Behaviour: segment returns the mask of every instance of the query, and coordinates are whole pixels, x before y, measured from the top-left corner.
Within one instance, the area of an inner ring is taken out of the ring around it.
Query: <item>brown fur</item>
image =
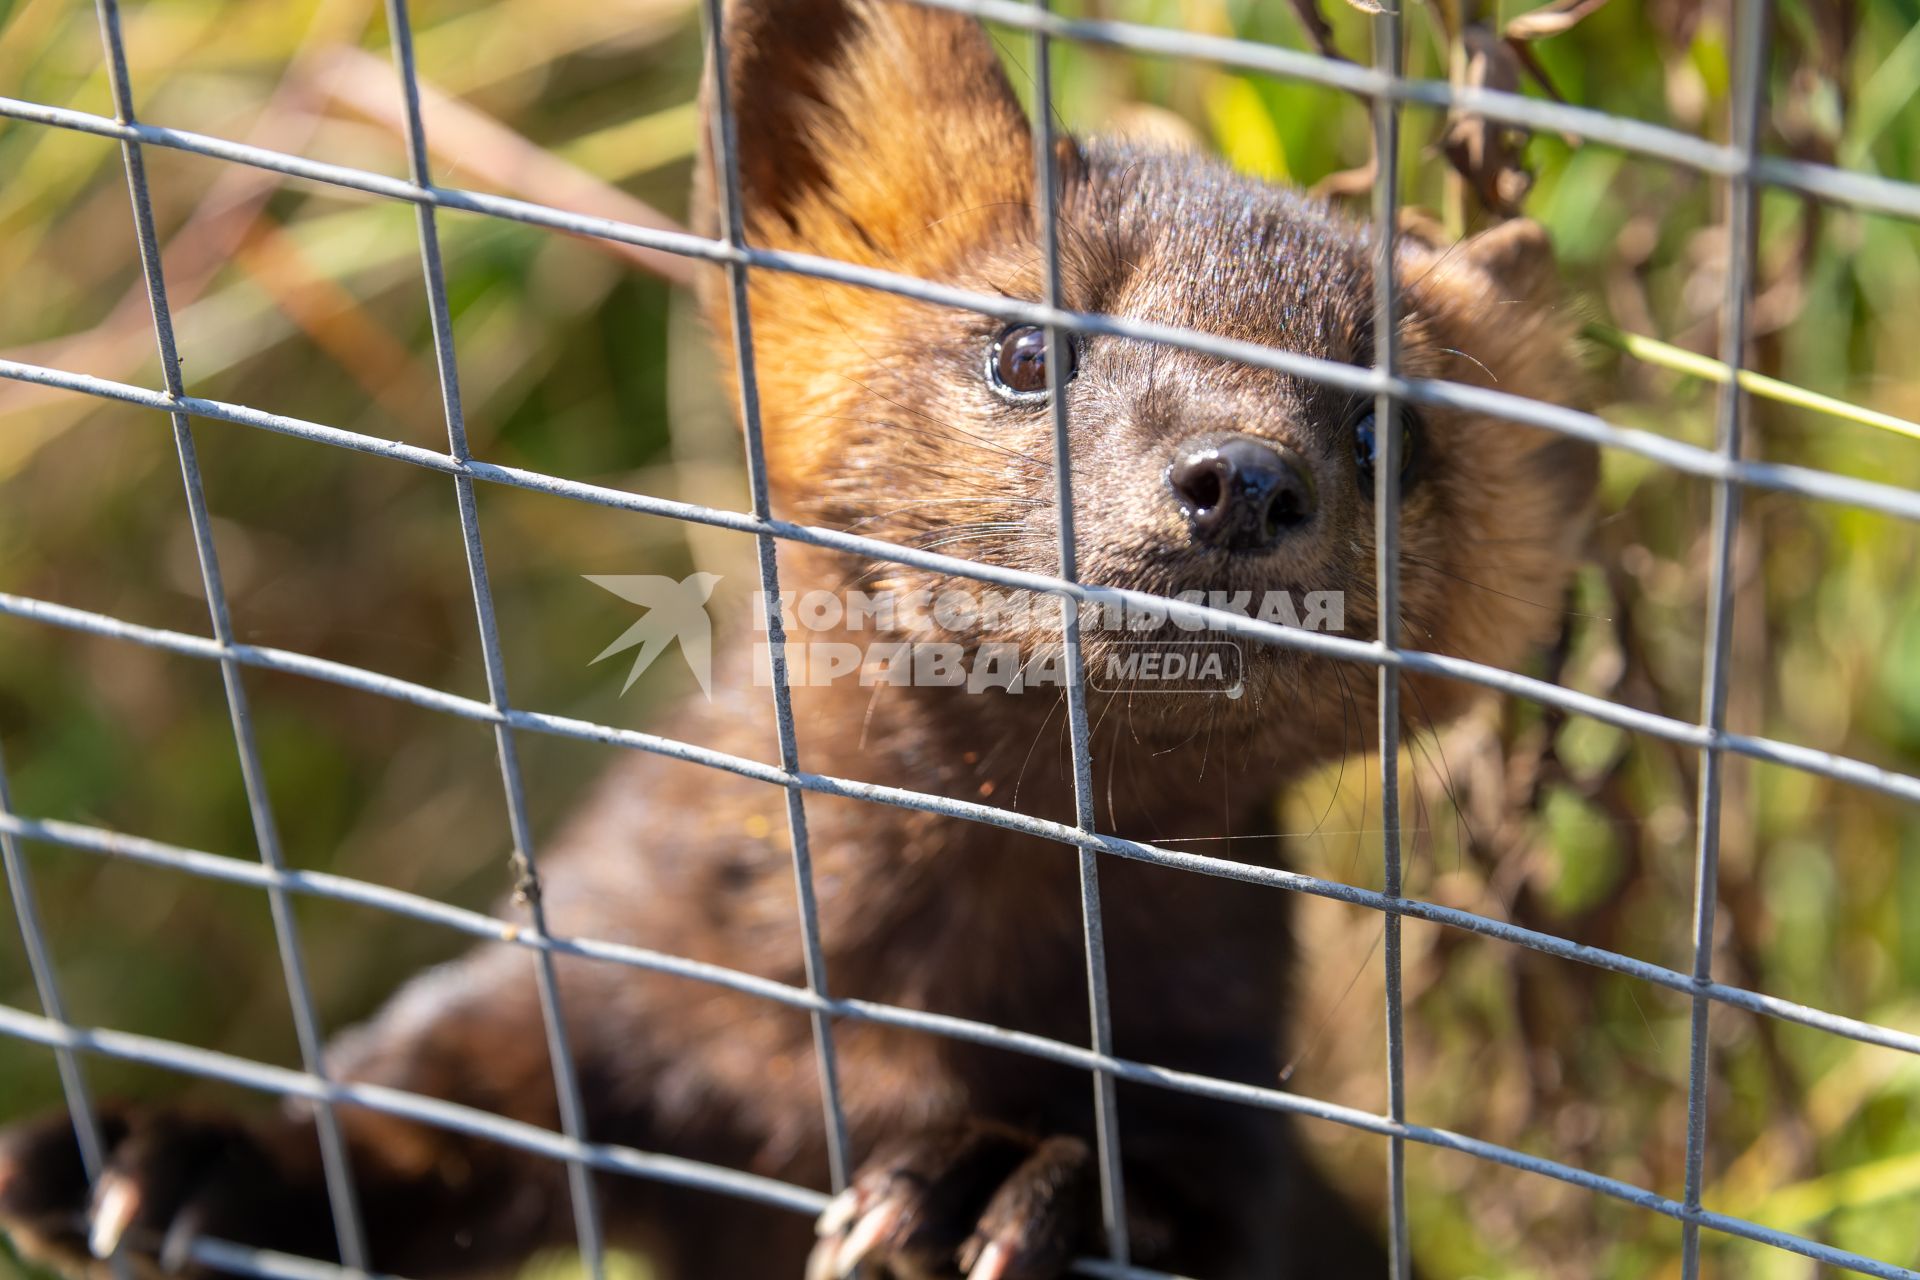
[[[991,47],[970,20],[871,0],[739,0],[730,43],[745,207],[751,240],[1026,299],[1040,294],[1029,131]],[[1374,636],[1372,504],[1356,480],[1347,396],[1301,380],[1151,345],[1093,337],[1069,393],[1081,570],[1085,580],[1158,592],[1214,588],[1344,590],[1349,635]],[[1005,527],[940,549],[1044,573],[1056,568],[1049,413],[999,401],[982,374],[998,321],[784,273],[753,270],[750,301],[770,470],[782,515],[912,545],[940,544],[979,521]],[[833,994],[958,1015],[1079,1044],[1089,1038],[1075,855],[1063,846],[918,812],[812,795],[805,802]],[[1067,306],[1162,321],[1364,365],[1372,359],[1369,236],[1323,207],[1194,157],[1095,142],[1062,149],[1061,241]],[[590,1136],[824,1187],[827,1168],[810,1026],[801,1013],[686,979],[566,957],[562,998],[590,1107]],[[651,947],[795,983],[803,981],[783,795],[772,787],[657,757],[634,756],[605,779],[547,853],[547,909],[556,932]],[[1591,452],[1540,432],[1454,411],[1424,410],[1403,509],[1403,643],[1510,667],[1552,633],[1594,477]],[[1149,841],[1233,838],[1232,857],[1272,864],[1274,791],[1318,762],[1368,747],[1374,721],[1371,671],[1267,648],[1249,654],[1247,697],[1096,694],[1091,705],[1100,829]],[[1125,1086],[1118,1102],[1136,1260],[1211,1279],[1362,1274],[1378,1247],[1305,1165],[1279,1116]],[[1282,1059],[1288,915],[1279,893],[1118,861],[1101,869],[1116,1049],[1122,1056],[1271,1087]],[[795,689],[803,768],[1073,820],[1059,692],[845,687]],[[834,1033],[855,1158],[937,1180],[979,1134],[1092,1137],[1087,1075],[953,1040],[845,1021]],[[552,1164],[349,1108],[346,1114],[378,1268],[422,1275],[494,1270],[570,1230],[564,1182]],[[498,946],[414,980],[375,1020],[333,1048],[341,1075],[455,1099],[550,1127],[558,1122],[527,953]],[[1400,260],[1403,369],[1564,403],[1581,382],[1543,237],[1519,222],[1450,248],[1404,240]],[[140,1227],[162,1230],[196,1197],[204,1228],[323,1253],[330,1245],[309,1122],[294,1115],[181,1168],[148,1157],[181,1150],[176,1118],[127,1114],[115,1162],[147,1190]],[[1312,468],[1320,501],[1312,522],[1270,555],[1233,559],[1194,546],[1162,476],[1180,442],[1224,431],[1286,444]],[[649,1248],[668,1277],[799,1277],[812,1231],[791,1215],[643,1180],[603,1179],[610,1229]],[[60,1215],[81,1203],[68,1136],[54,1122],[12,1134],[0,1156],[0,1214],[59,1254]],[[669,732],[765,759],[764,700],[741,656]],[[940,586],[924,572],[786,545],[779,562],[787,588]],[[1029,1225],[1085,1200],[1082,1144],[1047,1144],[1053,1181],[980,1220]],[[1456,714],[1468,687],[1419,677],[1405,702],[1409,729]],[[1053,632],[1038,613],[1018,630],[950,629],[946,639],[1047,649]],[[1053,1260],[1018,1274],[1052,1277],[1059,1256],[1096,1243],[1081,1220],[1054,1226]],[[904,1247],[886,1263],[897,1275],[957,1275],[951,1241],[923,1273]],[[727,333],[726,292],[714,278],[706,290],[716,332]],[[1112,639],[1092,631],[1087,660],[1098,665]]]

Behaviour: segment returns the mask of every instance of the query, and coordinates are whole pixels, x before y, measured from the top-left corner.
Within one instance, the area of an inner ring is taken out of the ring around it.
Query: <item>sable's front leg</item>
[[[987,1121],[922,1133],[884,1146],[820,1217],[818,1242],[809,1261],[808,1280],[842,1280],[855,1276],[889,1280],[1054,1280],[1090,1245],[1097,1198],[1092,1154],[1086,1143],[1068,1136],[1040,1138]]]
[[[115,1108],[102,1111],[105,1167],[97,1185],[89,1189],[70,1119],[61,1112],[0,1131],[0,1224],[24,1255],[73,1275],[105,1270],[95,1262],[123,1244],[132,1259],[173,1271],[188,1263],[193,1242],[209,1237],[327,1261],[339,1258],[334,1220],[312,1120],[287,1114],[250,1119],[206,1110]],[[359,1208],[373,1268],[418,1276],[473,1271],[510,1262],[557,1235],[556,1225],[565,1221],[566,1191],[543,1161],[419,1127],[343,1110]]]
[[[105,1166],[97,1187],[89,1189],[72,1125],[63,1112],[0,1129],[0,1224],[27,1253],[74,1274],[121,1242],[140,1261],[182,1261],[192,1240],[208,1236],[331,1261],[338,1256],[336,1235],[315,1123],[296,1106],[259,1116],[166,1106],[104,1108],[101,1119]],[[345,1138],[372,1268],[420,1277],[504,1267],[565,1233],[571,1209],[563,1172],[554,1161],[345,1103],[334,1111]],[[473,953],[411,982],[372,1022],[343,1036],[328,1052],[335,1079],[375,1084],[458,1103],[552,1128],[553,1086],[527,957],[503,947]]]
[[[184,1264],[191,1242],[206,1235],[330,1260],[335,1255],[331,1219],[318,1179],[307,1174],[318,1162],[310,1125],[303,1136],[293,1126],[257,1125],[217,1113],[111,1107],[101,1110],[99,1121],[105,1166],[97,1186],[89,1188],[71,1119],[59,1112],[0,1131],[0,1224],[25,1256],[71,1273],[87,1272],[124,1242],[135,1260],[159,1261],[167,1271]]]

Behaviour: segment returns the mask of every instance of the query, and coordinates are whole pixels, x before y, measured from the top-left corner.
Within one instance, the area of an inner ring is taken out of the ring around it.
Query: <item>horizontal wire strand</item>
[[[1267,622],[1206,605],[1120,588],[1098,586],[946,555],[844,532],[656,497],[472,459],[459,459],[436,451],[233,404],[193,397],[167,398],[163,394],[95,377],[0,360],[0,376],[136,404],[179,409],[196,416],[224,421],[553,496],[758,535],[769,532],[778,537],[999,586],[1067,595],[1082,602],[1164,610],[1172,622],[1368,665],[1394,664],[1406,670],[1468,682],[1627,730],[1690,746],[1715,745],[1750,757],[1920,803],[1920,778],[1850,757],[1761,736],[1709,731],[1696,723],[1642,710],[1507,670],[1422,650],[1383,650],[1369,642]],[[1920,493],[1893,490],[1907,495],[1920,505]]]
[[[1062,310],[999,295],[983,294],[910,276],[809,254],[747,247],[559,209],[527,201],[454,188],[430,187],[180,130],[121,124],[108,118],[0,97],[0,115],[120,140],[131,139],[405,201],[489,216],[721,263],[741,263],[864,288],[1016,322],[1152,342],[1299,377],[1365,395],[1389,394],[1415,403],[1485,414],[1643,456],[1686,474],[1713,480],[1731,478],[1748,486],[1856,506],[1920,522],[1920,491],[1805,467],[1724,458],[1714,451],[1646,431],[1612,424],[1594,414],[1501,391],[1442,380],[1383,377],[1378,371],[1260,344],[1147,321]]]
[[[248,861],[77,823],[0,814],[0,833],[258,887],[272,885],[445,925],[476,937],[677,974],[810,1010],[875,1009],[887,1006],[827,999],[800,988],[630,945],[540,935],[501,919],[350,877],[295,870],[275,872]],[[972,820],[1069,845],[1091,842],[1102,852],[1137,861],[1339,902],[1374,911],[1397,910],[1400,914],[1594,967],[1687,995],[1702,987],[1691,976],[1653,963],[1418,898],[1387,899],[1384,894],[1296,872],[1169,850],[974,804],[843,779],[802,773],[792,778],[793,784],[818,793]],[[1899,1052],[1920,1055],[1920,1035],[1712,981],[1703,989],[1719,1003]],[[528,713],[516,713],[520,728],[646,751],[785,786],[789,777],[772,766],[640,733]]]
[[[718,1192],[809,1215],[822,1211],[828,1195],[774,1179],[679,1157],[648,1153],[615,1144],[576,1142],[559,1133],[471,1107],[376,1084],[329,1081],[298,1071],[133,1033],[61,1024],[0,1004],[0,1034],[58,1049],[74,1049],[282,1096],[345,1103],[493,1141],[525,1151],[602,1170]],[[1161,1068],[1061,1044],[1060,1061],[1146,1085],[1327,1121],[1365,1132],[1469,1155],[1509,1168],[1541,1175],[1679,1220],[1884,1280],[1920,1280],[1919,1272],[1724,1214],[1692,1209],[1679,1201],[1614,1178],[1437,1127],[1396,1123],[1381,1115],[1278,1090]]]

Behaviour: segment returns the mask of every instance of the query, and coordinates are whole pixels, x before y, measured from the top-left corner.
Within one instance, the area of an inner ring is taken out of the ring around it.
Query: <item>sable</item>
[[[1384,424],[1346,392],[1177,350],[1096,335],[1075,339],[1068,389],[1081,577],[1145,591],[1343,596],[1346,633],[1374,635],[1372,468],[1382,431],[1402,432],[1402,615],[1408,644],[1509,667],[1551,636],[1587,521],[1596,463],[1588,446],[1513,424],[1433,408]],[[989,41],[971,19],[877,0],[736,0],[728,34],[744,210],[751,240],[1025,298],[1040,294],[1030,130]],[[1075,1255],[1097,1250],[1091,1094],[1084,1071],[865,1022],[834,1028],[857,1178],[817,1227],[766,1208],[636,1179],[602,1179],[608,1230],[674,1278],[874,1276],[1054,1280]],[[1046,573],[1055,564],[1045,345],[990,319],[813,279],[754,270],[749,291],[771,482],[782,515]],[[807,798],[823,948],[834,994],[936,1011],[1083,1044],[1089,1036],[1075,857],[1068,848],[982,825],[818,795]],[[1373,356],[1371,251],[1366,230],[1302,195],[1251,181],[1204,157],[1099,139],[1062,144],[1059,216],[1064,303],[1080,310],[1144,317],[1366,366]],[[1372,745],[1374,681],[1303,652],[1241,647],[1240,696],[1155,689],[1163,662],[1112,665],[1127,646],[1230,641],[1165,625],[1084,632],[1100,829],[1159,842],[1233,837],[1233,857],[1275,864],[1274,797],[1305,770]],[[555,932],[634,943],[798,983],[804,979],[782,791],[661,757],[632,755],[605,776],[543,853],[546,912]],[[807,1015],[668,976],[564,956],[556,963],[593,1137],[825,1187],[827,1159]],[[261,1122],[164,1108],[109,1108],[110,1200],[94,1215],[64,1115],[0,1134],[0,1219],[33,1254],[78,1270],[90,1229],[150,1251],[190,1230],[330,1258],[333,1236],[311,1119],[294,1111]],[[1377,1274],[1377,1237],[1306,1162],[1284,1116],[1122,1084],[1117,1108],[1135,1261],[1212,1280]],[[1115,1051],[1126,1058],[1270,1086],[1286,1060],[1288,901],[1274,891],[1116,860],[1101,871]],[[803,768],[1074,820],[1058,689],[844,682],[793,689]],[[347,1107],[342,1112],[376,1269],[421,1277],[501,1271],[571,1231],[559,1166],[468,1138]],[[1402,370],[1578,404],[1585,380],[1544,234],[1519,220],[1450,247],[1412,231],[1399,248]],[[422,975],[329,1050],[336,1075],[430,1094],[554,1127],[556,1107],[528,953],[501,945]],[[740,635],[705,700],[684,707],[667,732],[748,756],[771,756],[766,700]],[[845,624],[795,641],[933,640],[973,656],[1000,645],[1038,664],[1058,645],[1051,608],[874,631]],[[917,570],[786,545],[779,564],[786,589],[933,592],[954,585]],[[1444,722],[1475,696],[1465,685],[1407,676],[1408,732]],[[703,293],[715,333],[729,332],[728,293],[715,270]]]

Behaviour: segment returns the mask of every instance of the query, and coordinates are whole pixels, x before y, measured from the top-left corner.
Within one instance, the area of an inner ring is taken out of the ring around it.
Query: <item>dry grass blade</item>
[[[1605,6],[1609,0],[1553,0],[1553,2],[1512,19],[1506,26],[1504,33],[1508,39],[1518,41],[1532,41],[1564,33]]]
[[[432,412],[436,391],[430,373],[407,346],[376,320],[352,293],[309,261],[294,238],[263,222],[237,251],[235,262],[269,295],[275,306],[327,353],[345,374],[360,385],[371,400],[381,403],[399,422],[416,421]]]
[[[1920,423],[1827,396],[1744,368],[1739,373],[1739,386],[1756,396],[1920,440]],[[1728,380],[1728,368],[1723,362],[1643,335],[1619,331],[1600,324],[1588,324],[1582,334],[1651,365],[1722,384]]]
[[[421,105],[428,118],[428,144],[441,159],[516,196],[538,199],[553,206],[664,231],[683,231],[679,224],[649,205],[534,144],[495,119],[422,81],[420,85]],[[337,102],[399,134],[404,126],[400,103],[393,90],[391,69],[382,59],[358,49],[341,49],[315,68],[315,84]],[[589,243],[677,286],[690,287],[696,270],[690,259],[639,246],[594,239]]]

